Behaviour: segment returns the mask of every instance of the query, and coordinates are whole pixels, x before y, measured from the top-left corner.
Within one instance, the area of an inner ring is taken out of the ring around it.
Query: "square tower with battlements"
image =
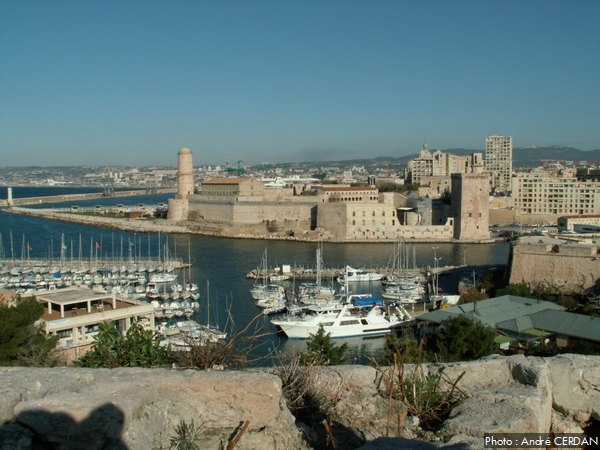
[[[451,215],[454,219],[454,233],[453,238],[460,240],[486,240],[490,238],[489,229],[489,176],[486,174],[457,174],[451,176],[452,181],[451,186]]]

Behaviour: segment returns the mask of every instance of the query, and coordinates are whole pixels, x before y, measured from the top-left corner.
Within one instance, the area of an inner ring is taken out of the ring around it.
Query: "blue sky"
[[[0,0],[0,166],[42,165],[176,165],[176,152],[185,145],[193,151],[195,165],[243,161],[247,163],[338,160],[360,157],[399,156],[416,153],[425,141],[431,149],[465,148],[482,150],[486,134],[512,135],[515,146],[540,145],[565,145],[585,150],[600,149],[600,1],[506,0],[322,1],[97,0]]]

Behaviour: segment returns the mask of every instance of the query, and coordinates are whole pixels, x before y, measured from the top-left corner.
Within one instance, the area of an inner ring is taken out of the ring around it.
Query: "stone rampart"
[[[596,245],[582,244],[562,244],[550,245],[546,242],[536,243],[520,243],[513,246],[510,280],[510,284],[523,283],[535,284],[540,283],[550,283],[566,292],[573,291],[581,292],[581,290],[594,286],[600,278],[600,258]]]

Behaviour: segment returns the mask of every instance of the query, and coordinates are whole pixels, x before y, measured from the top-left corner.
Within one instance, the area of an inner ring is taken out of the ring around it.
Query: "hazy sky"
[[[512,135],[515,146],[560,144],[585,150],[600,149],[600,1],[506,0],[412,0],[274,0],[270,1],[186,0],[0,0],[0,165],[176,165],[176,154],[183,145],[194,152],[194,165],[243,161],[247,163],[336,160],[360,157],[401,156],[417,152],[425,141],[433,149],[464,148],[483,149],[486,134]]]

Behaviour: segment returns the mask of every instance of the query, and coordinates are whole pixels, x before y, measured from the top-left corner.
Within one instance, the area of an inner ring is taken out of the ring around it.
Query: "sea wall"
[[[557,287],[566,292],[580,292],[595,285],[600,279],[600,256],[597,245],[581,243],[566,243],[551,245],[543,240],[539,243],[520,243],[513,246],[510,279],[510,284],[523,283],[533,284],[549,280]]]
[[[483,449],[483,434],[493,432],[582,432],[591,424],[600,422],[600,356],[561,355],[552,358],[492,357],[480,361],[419,367],[426,373],[439,374],[441,369],[449,381],[460,379],[457,386],[467,398],[455,408],[436,435],[426,432],[417,419],[407,415],[406,405],[387,396],[386,376],[398,377],[389,367],[380,370],[365,366],[322,367],[316,370],[313,386],[330,421],[302,425],[295,421],[283,398],[281,381],[272,369],[225,372],[155,369],[0,368],[0,449],[60,448],[65,449],[169,449],[177,424],[194,422],[199,431],[199,448],[274,449],[309,449],[306,437],[328,428],[338,448],[350,449],[401,448]],[[415,367],[405,366],[404,373],[409,374]]]

